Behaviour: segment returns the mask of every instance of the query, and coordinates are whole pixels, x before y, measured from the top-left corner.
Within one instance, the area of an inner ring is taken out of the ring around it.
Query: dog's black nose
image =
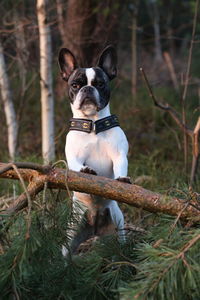
[[[92,94],[91,93],[93,92],[93,88],[90,86],[87,86],[83,87],[81,91],[82,91],[82,93]]]

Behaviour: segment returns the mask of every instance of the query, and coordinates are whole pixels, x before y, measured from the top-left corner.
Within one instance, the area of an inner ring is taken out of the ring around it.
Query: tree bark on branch
[[[156,193],[134,184],[128,184],[120,182],[116,180],[69,170],[38,165],[36,164],[34,168],[30,168],[30,164],[23,163],[16,163],[15,165],[24,181],[29,183],[27,190],[29,194],[32,198],[43,189],[45,184],[48,188],[68,190],[68,188],[73,191],[88,193],[106,198],[115,200],[119,202],[126,203],[151,212],[168,214],[174,216],[180,216],[181,219],[186,220],[193,219],[195,223],[200,221],[200,209],[195,201],[186,203],[184,200],[164,194]],[[25,193],[22,193],[2,214],[13,214],[26,207],[28,203]],[[0,163],[0,178],[15,179],[19,179],[19,174],[13,169],[12,164],[8,164]]]

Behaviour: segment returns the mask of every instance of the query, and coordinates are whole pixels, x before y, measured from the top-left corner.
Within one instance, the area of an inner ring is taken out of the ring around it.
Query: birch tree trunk
[[[20,79],[21,85],[21,98],[23,98],[25,94],[26,84],[27,67],[28,57],[29,56],[28,53],[24,28],[23,21],[23,15],[19,14],[19,11],[17,10],[14,11],[14,15],[15,37],[17,49],[17,60],[19,72]],[[20,7],[22,11],[22,7],[20,5]]]
[[[41,104],[42,108],[41,112],[42,124],[42,151],[43,159],[45,163],[49,163],[50,161],[54,160],[55,156],[54,133],[54,104],[52,82],[52,47],[51,42],[50,27],[48,24],[47,12],[47,8],[48,0],[37,0],[37,14],[39,31],[40,51],[40,74],[41,96]]]
[[[16,115],[12,98],[12,94],[11,93],[9,80],[6,68],[5,57],[4,59],[3,48],[0,40],[0,86],[3,103],[6,119],[7,128],[8,132],[8,144],[9,156],[13,161],[16,154],[17,141],[18,131],[18,126],[16,118]]]
[[[161,63],[163,60],[162,55],[162,51],[160,35],[160,26],[159,21],[160,23],[160,17],[159,13],[157,0],[147,0],[147,6],[150,17],[153,23],[154,35],[154,44],[155,44],[154,48],[155,56],[155,60],[157,63]]]
[[[138,5],[138,1],[135,1],[134,3],[132,15],[132,30],[131,41],[132,59],[132,76],[131,83],[132,87],[131,88],[133,97],[134,96],[135,96],[137,92],[137,21]]]

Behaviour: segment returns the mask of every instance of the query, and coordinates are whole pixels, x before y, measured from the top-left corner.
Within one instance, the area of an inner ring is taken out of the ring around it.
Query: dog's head
[[[99,57],[98,62],[96,67],[88,68],[79,68],[76,59],[71,51],[65,48],[61,48],[59,55],[59,64],[61,71],[61,75],[64,80],[68,82],[68,91],[69,97],[74,110],[78,110],[82,112],[84,116],[93,116],[99,111],[106,107],[109,101],[110,95],[109,81],[116,77],[117,71],[116,67],[117,63],[117,56],[114,47],[108,45],[103,51]]]

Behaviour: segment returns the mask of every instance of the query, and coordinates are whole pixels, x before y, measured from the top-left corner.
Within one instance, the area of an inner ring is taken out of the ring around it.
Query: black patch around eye
[[[71,87],[76,90],[76,89],[80,89],[83,85],[84,84],[80,81],[74,81],[71,83]]]
[[[105,86],[105,82],[101,81],[99,82],[97,82],[97,86],[100,88],[104,88]]]
[[[85,73],[85,69],[77,69],[70,77],[68,82],[70,86],[73,83],[79,84],[82,85],[82,86],[87,84],[87,78]]]
[[[109,80],[107,76],[101,68],[97,67],[95,68],[94,68],[96,75],[96,80],[99,81],[104,81],[109,82]]]
[[[92,85],[97,88],[101,88],[101,89],[106,87],[106,82],[102,80],[98,80],[96,79],[92,81]]]

